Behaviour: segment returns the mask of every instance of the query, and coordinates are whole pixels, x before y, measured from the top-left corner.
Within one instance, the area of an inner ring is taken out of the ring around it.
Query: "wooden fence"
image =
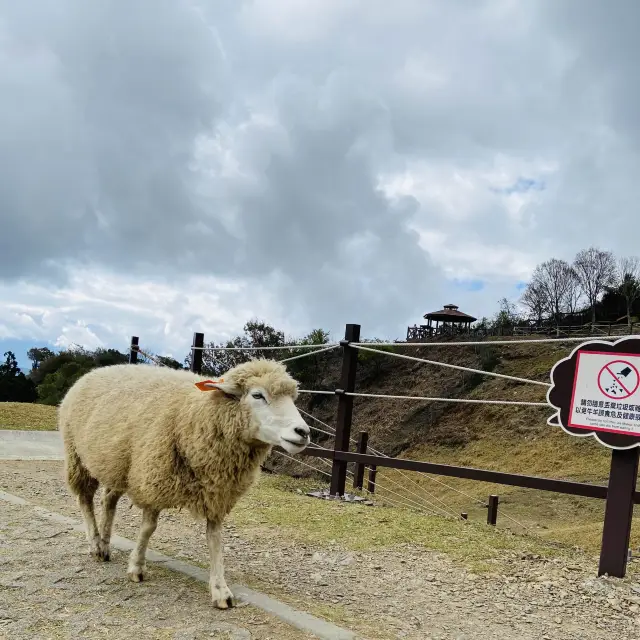
[[[356,452],[350,451],[353,405],[356,379],[357,365],[357,349],[349,345],[360,342],[360,325],[348,324],[340,344],[342,351],[341,385],[334,392],[338,399],[334,445],[332,450],[310,446],[298,455],[330,459],[332,464],[330,495],[341,496],[345,493],[348,463],[356,463],[354,485],[362,489],[365,467],[369,468],[369,489],[374,490],[377,467],[383,467],[473,480],[606,500],[605,515],[598,574],[623,578],[626,573],[634,504],[640,504],[640,493],[636,489],[640,449],[613,450],[608,486],[503,472],[367,454],[367,437],[361,435]],[[194,333],[191,356],[191,371],[201,374],[204,342],[204,333]],[[490,496],[488,522],[494,525],[497,511],[497,497]],[[130,362],[137,363],[138,337],[131,337]]]

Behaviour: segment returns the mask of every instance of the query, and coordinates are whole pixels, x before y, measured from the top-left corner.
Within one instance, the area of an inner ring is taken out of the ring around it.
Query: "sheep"
[[[210,592],[215,607],[225,609],[235,606],[234,595],[225,583],[221,534],[223,520],[239,499],[259,477],[261,465],[276,444],[294,456],[304,450],[310,442],[310,430],[295,406],[299,386],[282,364],[271,360],[258,359],[241,364],[229,370],[220,380],[211,381],[188,371],[124,364],[95,369],[79,378],[65,395],[58,409],[58,423],[64,446],[66,484],[76,497],[84,519],[90,555],[98,561],[108,561],[110,557],[110,538],[118,501],[125,493],[134,505],[142,509],[142,522],[135,547],[129,557],[127,573],[130,580],[140,583],[145,577],[147,546],[163,509],[184,507],[197,519],[206,521],[206,536],[210,559]],[[94,496],[100,484],[104,487],[102,523],[98,529],[94,511]]]

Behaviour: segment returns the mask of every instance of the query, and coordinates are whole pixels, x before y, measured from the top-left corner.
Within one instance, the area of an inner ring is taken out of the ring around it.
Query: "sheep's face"
[[[299,453],[310,444],[310,430],[294,403],[297,387],[290,378],[281,378],[275,382],[267,378],[264,384],[260,384],[260,377],[253,379],[249,384],[243,385],[230,380],[204,381],[196,385],[203,390],[216,389],[238,402],[249,411],[251,417],[245,438],[249,441],[255,441],[274,446],[280,446],[291,454]]]
[[[295,406],[292,396],[286,394],[270,395],[265,388],[258,386],[252,386],[240,400],[250,408],[252,419],[252,437],[263,443],[275,446],[279,445],[289,453],[295,454],[300,452],[307,447],[310,441],[310,429]]]

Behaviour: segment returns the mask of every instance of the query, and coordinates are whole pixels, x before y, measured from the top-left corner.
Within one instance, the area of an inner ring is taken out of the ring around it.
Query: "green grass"
[[[3,402],[0,405],[0,429],[19,430],[41,430],[43,431],[56,429],[56,407],[52,406],[32,403],[25,403]]]

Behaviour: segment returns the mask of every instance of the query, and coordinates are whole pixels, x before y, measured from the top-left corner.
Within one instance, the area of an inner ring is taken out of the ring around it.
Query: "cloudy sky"
[[[142,346],[182,359],[195,329],[216,340],[238,333],[247,319],[258,316],[296,336],[320,326],[338,336],[345,322],[361,323],[363,335],[398,338],[425,313],[451,301],[476,316],[493,314],[499,297],[518,298],[518,288],[539,262],[552,256],[568,258],[592,243],[620,254],[637,253],[640,131],[639,2],[630,0],[217,0],[0,0],[0,350],[44,344],[125,347],[131,334],[140,335]]]

